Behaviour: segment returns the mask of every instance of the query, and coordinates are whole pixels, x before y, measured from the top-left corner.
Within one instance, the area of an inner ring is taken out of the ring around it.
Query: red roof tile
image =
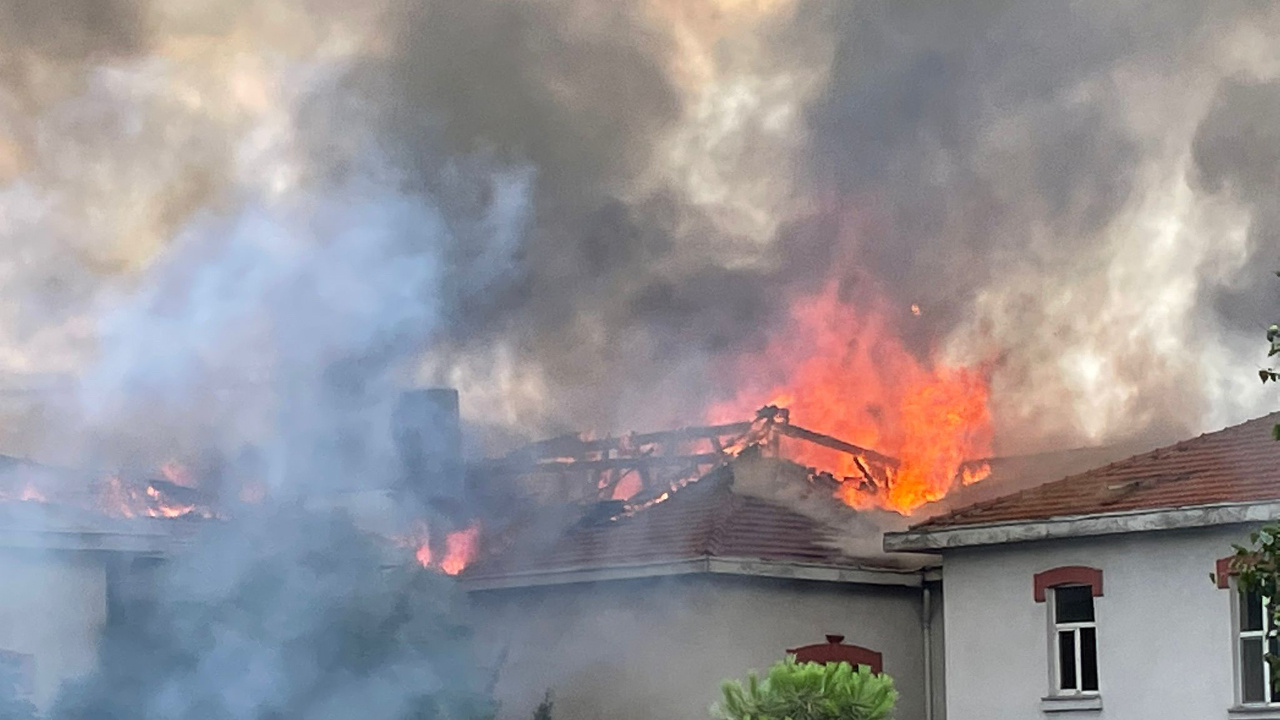
[[[1090,515],[1125,511],[1152,510],[1230,503],[1280,500],[1280,443],[1272,438],[1272,427],[1280,421],[1280,412],[1204,435],[1027,490],[968,507],[922,522],[912,528],[921,530],[993,523],[1039,520],[1056,517]]]
[[[837,565],[865,564],[843,554],[830,543],[835,531],[807,517],[765,500],[733,492],[732,465],[726,465],[671,495],[670,499],[626,517],[592,523],[571,521],[567,530],[563,524],[543,542],[531,541],[517,532],[517,540],[503,551],[473,563],[464,574],[469,578],[493,577],[526,572],[611,567],[712,557],[727,557]]]

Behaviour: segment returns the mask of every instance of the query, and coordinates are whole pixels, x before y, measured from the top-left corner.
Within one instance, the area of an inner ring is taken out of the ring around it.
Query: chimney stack
[[[464,478],[458,391],[447,388],[405,391],[401,396],[392,418],[394,439],[400,461],[400,486],[426,503],[457,504],[463,502]]]

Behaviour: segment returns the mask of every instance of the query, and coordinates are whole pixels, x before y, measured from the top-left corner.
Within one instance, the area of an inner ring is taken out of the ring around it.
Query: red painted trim
[[[1235,556],[1230,556],[1216,560],[1215,565],[1215,576],[1218,589],[1228,589],[1230,586],[1230,577],[1236,574],[1231,568],[1231,564]]]
[[[1068,585],[1085,585],[1091,588],[1093,597],[1103,597],[1102,570],[1081,566],[1065,566],[1044,571],[1034,576],[1034,598],[1037,603],[1046,601],[1046,591],[1050,588]]]
[[[868,665],[872,673],[878,674],[882,673],[883,663],[882,654],[864,647],[843,643],[844,637],[839,635],[827,635],[827,643],[811,645],[786,650],[788,655],[794,655],[797,662],[804,663],[810,662],[825,664],[847,662],[855,668],[861,665]]]
[[[1215,578],[1218,589],[1228,589],[1230,586],[1230,578],[1239,574],[1232,566],[1238,557],[1234,555],[1224,558],[1218,559],[1215,564]],[[1250,562],[1257,561],[1255,557],[1250,556],[1245,562]]]

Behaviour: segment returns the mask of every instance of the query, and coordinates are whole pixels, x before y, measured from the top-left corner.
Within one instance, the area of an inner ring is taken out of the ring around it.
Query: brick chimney
[[[399,486],[425,503],[457,505],[464,501],[464,473],[458,391],[447,388],[405,391],[401,396],[392,417],[392,430],[400,464]]]

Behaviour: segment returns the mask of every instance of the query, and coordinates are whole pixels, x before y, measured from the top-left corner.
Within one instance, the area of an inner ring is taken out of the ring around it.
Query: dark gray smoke
[[[0,396],[8,451],[84,467],[149,467],[175,457],[214,477],[252,480],[276,500],[301,501],[356,487],[386,487],[398,477],[391,421],[400,389],[425,383],[458,386],[476,441],[490,445],[567,430],[647,428],[701,420],[708,401],[733,394],[742,353],[758,352],[788,319],[788,304],[836,279],[849,303],[887,309],[889,326],[925,361],[989,364],[998,451],[1207,429],[1258,412],[1267,399],[1253,380],[1276,261],[1280,10],[1274,2],[989,2],[977,8],[939,2],[799,0],[384,0],[380,2],[208,0],[0,0]],[[473,668],[451,675],[441,658],[460,657],[445,592],[384,574],[346,529],[284,514],[266,521],[252,516],[175,561],[152,616],[108,644],[103,674],[63,701],[62,717],[349,717],[357,707],[377,717],[453,717],[470,705]],[[408,594],[440,612],[416,615],[397,604]]]
[[[1280,211],[1274,200],[1280,193],[1280,128],[1266,119],[1280,113],[1280,82],[1233,78],[1223,83],[1215,95],[1210,110],[1197,129],[1193,149],[1197,181],[1202,188],[1240,203],[1252,215],[1244,251],[1253,271],[1280,268]],[[1252,336],[1261,336],[1261,329],[1268,325],[1267,319],[1274,316],[1277,292],[1272,278],[1265,272],[1249,272],[1227,279],[1208,298],[1223,321]]]
[[[1207,9],[1193,3],[988,4],[975,13],[940,4],[633,0],[605,5],[568,0],[346,4],[311,0],[224,3],[9,3],[0,116],[0,213],[11,258],[0,304],[11,413],[25,429],[93,407],[89,456],[107,446],[117,455],[193,454],[203,444],[229,455],[276,426],[283,406],[309,423],[377,425],[387,387],[413,382],[460,385],[467,414],[491,441],[582,428],[625,429],[699,420],[708,400],[733,393],[738,355],[760,349],[793,298],[838,278],[850,300],[882,298],[895,328],[919,356],[991,364],[997,440],[1003,449],[1097,441],[1218,425],[1259,409],[1244,388],[1256,356],[1244,337],[1263,292],[1270,229],[1264,168],[1274,137],[1231,129],[1265,125],[1265,90],[1276,75],[1274,5],[1240,0]],[[48,455],[48,438],[31,429],[15,434],[15,449]],[[265,250],[257,239],[280,231],[299,240],[292,251]],[[85,398],[48,377],[90,377]],[[379,239],[334,238],[368,226]],[[204,305],[173,296],[200,291]],[[170,438],[138,429],[171,426]],[[520,218],[500,221],[504,201]]]

